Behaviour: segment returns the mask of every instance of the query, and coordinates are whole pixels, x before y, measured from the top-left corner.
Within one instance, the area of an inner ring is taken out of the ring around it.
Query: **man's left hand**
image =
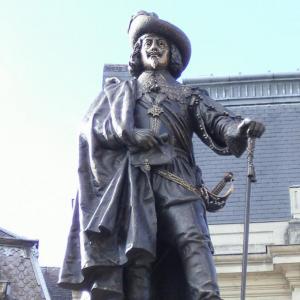
[[[260,138],[263,134],[265,130],[265,125],[260,122],[254,120],[248,119],[250,118],[245,118],[240,124],[238,127],[238,131],[240,136],[245,136],[253,138]]]

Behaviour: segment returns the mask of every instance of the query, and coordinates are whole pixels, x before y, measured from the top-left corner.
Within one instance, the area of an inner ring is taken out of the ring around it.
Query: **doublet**
[[[158,136],[166,134],[168,135],[168,142],[174,146],[186,151],[187,145],[183,145],[182,135],[190,139],[192,135],[191,119],[189,115],[189,111],[190,103],[186,93],[182,93],[187,91],[180,86],[161,86],[159,92],[139,92],[136,102],[135,115],[135,126],[138,128],[145,128],[150,129]]]

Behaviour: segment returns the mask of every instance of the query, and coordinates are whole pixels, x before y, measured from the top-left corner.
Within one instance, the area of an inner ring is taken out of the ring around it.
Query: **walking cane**
[[[249,232],[250,214],[250,201],[251,187],[251,183],[256,181],[255,171],[253,162],[255,145],[255,138],[248,137],[247,157],[247,161],[248,171],[247,175],[246,196],[245,214],[244,223],[244,230],[243,253],[242,267],[241,290],[241,300],[245,300],[246,290],[247,273],[248,253]]]

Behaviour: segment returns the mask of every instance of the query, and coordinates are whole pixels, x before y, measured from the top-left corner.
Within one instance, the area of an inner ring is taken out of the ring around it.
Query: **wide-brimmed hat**
[[[132,46],[133,47],[139,38],[143,35],[148,33],[154,33],[162,36],[166,38],[175,44],[181,53],[183,65],[183,70],[187,66],[190,59],[191,53],[191,45],[189,40],[185,33],[180,29],[174,25],[166,21],[159,19],[158,15],[154,13],[150,13],[143,11],[139,11],[136,15],[132,16],[129,24],[128,31],[129,36]]]

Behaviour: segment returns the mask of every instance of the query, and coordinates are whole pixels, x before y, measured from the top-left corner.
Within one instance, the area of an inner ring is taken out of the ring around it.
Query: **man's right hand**
[[[135,147],[145,150],[148,150],[158,145],[164,143],[168,138],[168,134],[157,137],[151,129],[136,129],[133,131],[132,138]]]

